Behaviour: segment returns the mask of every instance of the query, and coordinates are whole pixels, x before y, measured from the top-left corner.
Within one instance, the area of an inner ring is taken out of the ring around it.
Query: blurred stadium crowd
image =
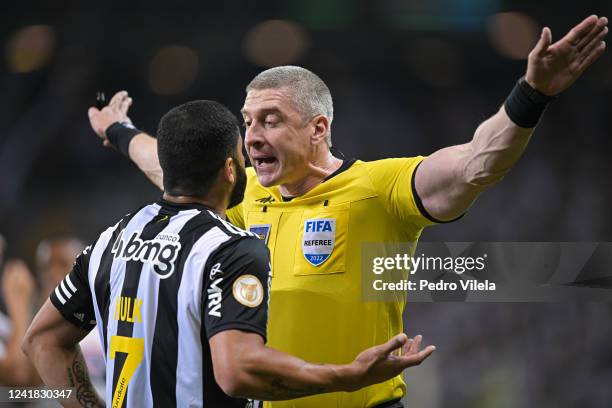
[[[192,99],[216,99],[237,113],[242,105],[245,85],[258,71],[273,65],[298,64],[315,71],[330,87],[335,102],[332,142],[346,156],[365,160],[430,153],[444,146],[468,141],[477,125],[497,109],[525,68],[525,59],[543,24],[552,28],[553,40],[588,14],[611,15],[610,3],[604,0],[567,3],[488,0],[366,0],[255,2],[231,0],[212,4],[178,2],[170,9],[162,2],[53,2],[53,7],[11,8],[1,15],[0,43],[4,51],[0,71],[0,232],[6,240],[5,259],[23,259],[26,263],[4,262],[3,291],[0,301],[0,358],[6,358],[12,330],[20,325],[6,309],[15,300],[20,310],[37,307],[59,279],[48,271],[44,256],[58,241],[72,255],[78,251],[77,237],[87,243],[125,210],[156,199],[160,192],[119,153],[105,149],[89,127],[86,112],[99,90],[109,97],[119,89],[127,89],[134,100],[131,116],[136,126],[153,134],[161,114],[172,107]],[[408,304],[405,323],[408,334],[422,333],[439,351],[417,371],[407,371],[409,406],[446,407],[609,407],[612,403],[612,306],[608,304],[440,304]],[[458,222],[425,230],[424,241],[611,241],[612,223],[609,207],[612,200],[612,142],[612,54],[608,50],[588,73],[548,109],[524,157],[507,179],[478,200],[470,212]],[[18,277],[28,264],[35,272],[30,283]],[[71,269],[66,263],[59,274]]]

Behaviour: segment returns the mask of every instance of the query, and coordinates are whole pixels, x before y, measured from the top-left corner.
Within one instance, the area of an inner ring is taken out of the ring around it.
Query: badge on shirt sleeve
[[[305,259],[314,266],[318,266],[325,262],[330,256],[333,250],[336,236],[336,220],[333,218],[318,218],[316,219],[308,219],[304,221],[304,232],[302,240],[302,248]]]
[[[254,233],[267,245],[271,227],[271,224],[261,224],[257,225],[253,225],[249,226],[249,231]]]
[[[259,279],[255,275],[246,274],[248,275],[243,275],[236,279],[234,283],[232,292],[235,299],[240,303],[251,308],[259,306],[263,300],[264,294],[263,287]]]

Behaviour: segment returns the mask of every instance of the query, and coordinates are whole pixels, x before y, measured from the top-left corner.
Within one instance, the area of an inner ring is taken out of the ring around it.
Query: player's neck
[[[279,187],[280,192],[283,197],[296,197],[304,195],[321,183],[330,175],[336,171],[342,164],[342,160],[335,157],[329,153],[321,159],[310,162],[306,175],[295,182],[281,184]]]
[[[163,199],[169,202],[179,204],[191,204],[193,203],[202,205],[208,208],[215,213],[221,217],[225,219],[225,213],[227,206],[227,200],[222,200],[218,198],[211,197],[205,196],[201,197],[199,196],[192,196],[172,195],[164,192]]]

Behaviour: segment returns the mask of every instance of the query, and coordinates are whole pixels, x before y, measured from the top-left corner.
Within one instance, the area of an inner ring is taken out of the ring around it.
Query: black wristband
[[[511,120],[517,125],[524,128],[532,128],[536,126],[540,118],[550,101],[556,98],[548,96],[534,89],[527,83],[523,76],[517,83],[506,100],[504,105],[506,112]]]
[[[143,132],[135,127],[129,123],[123,122],[115,122],[106,129],[106,136],[110,143],[116,148],[125,156],[129,158],[129,144],[133,137],[138,134]]]

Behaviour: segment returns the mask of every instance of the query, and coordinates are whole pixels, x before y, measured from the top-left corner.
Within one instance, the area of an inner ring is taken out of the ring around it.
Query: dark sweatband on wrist
[[[504,103],[505,110],[511,120],[517,125],[524,128],[531,128],[535,127],[547,106],[549,102],[556,98],[544,94],[534,89],[526,82],[524,78],[520,78]]]
[[[106,136],[110,143],[116,148],[125,156],[129,158],[129,146],[130,142],[134,136],[140,133],[144,133],[142,131],[134,127],[130,123],[115,122],[106,129]]]

